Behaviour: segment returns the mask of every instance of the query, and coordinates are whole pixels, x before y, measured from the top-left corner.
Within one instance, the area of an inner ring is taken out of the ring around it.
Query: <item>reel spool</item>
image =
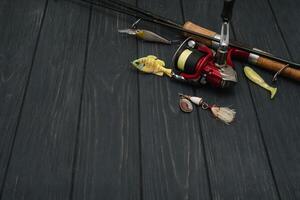
[[[185,80],[193,82],[197,84],[209,84],[215,87],[219,87],[223,88],[228,87],[233,85],[237,82],[236,73],[232,66],[227,65],[230,63],[232,65],[232,62],[230,57],[231,53],[228,53],[227,62],[228,64],[223,67],[217,66],[214,60],[215,52],[206,46],[196,42],[190,38],[187,38],[180,46],[175,53],[172,60],[173,61],[173,65],[176,71],[175,74],[180,77],[181,80]]]

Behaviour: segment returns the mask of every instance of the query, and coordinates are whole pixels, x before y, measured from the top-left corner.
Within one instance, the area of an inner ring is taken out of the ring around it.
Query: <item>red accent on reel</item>
[[[219,68],[215,65],[214,58],[214,54],[212,50],[206,46],[202,45],[197,48],[198,51],[205,53],[205,54],[206,55],[199,59],[195,67],[195,72],[194,74],[190,74],[183,72],[179,74],[185,78],[185,79],[198,81],[199,79],[204,78],[206,82],[213,86],[214,87],[222,87],[222,83],[223,79]],[[229,66],[233,66],[233,63],[231,57],[234,49],[230,49],[228,53],[227,59],[227,63]]]

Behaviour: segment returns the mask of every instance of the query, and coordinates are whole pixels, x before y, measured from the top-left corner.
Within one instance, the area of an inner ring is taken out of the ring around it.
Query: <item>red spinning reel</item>
[[[190,38],[187,38],[181,45],[176,52],[173,57],[173,63],[175,68],[173,78],[179,80],[187,82],[191,82],[197,84],[209,84],[215,87],[222,87],[220,88],[228,87],[234,85],[237,81],[237,76],[235,71],[233,67],[232,58],[231,60],[233,49],[229,49],[227,53],[226,61],[226,65],[220,66],[215,63],[215,57],[216,53],[211,49],[204,45],[196,42]]]

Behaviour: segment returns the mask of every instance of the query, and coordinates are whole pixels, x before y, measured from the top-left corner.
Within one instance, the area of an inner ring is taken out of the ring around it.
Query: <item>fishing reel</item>
[[[216,64],[215,60],[216,52],[204,45],[195,41],[191,38],[187,38],[180,46],[175,53],[173,57],[173,65],[175,69],[172,76],[174,79],[186,82],[190,82],[199,85],[211,84],[214,87],[222,88],[226,88],[234,85],[237,81],[237,76],[236,72],[233,67],[231,56],[232,54],[231,49],[229,49],[226,55],[226,61],[224,65],[220,65]]]
[[[204,45],[195,41],[188,37],[181,45],[176,52],[173,57],[173,63],[175,68],[178,72],[177,76],[173,76],[174,78],[194,82],[194,83],[207,84],[207,83],[215,87],[224,88],[229,87],[233,85],[237,82],[237,76],[236,72],[233,67],[232,59],[232,55],[236,54],[233,49],[229,48],[229,23],[232,16],[232,11],[235,0],[225,0],[221,16],[223,21],[221,30],[220,41],[217,45],[217,50],[216,52]]]

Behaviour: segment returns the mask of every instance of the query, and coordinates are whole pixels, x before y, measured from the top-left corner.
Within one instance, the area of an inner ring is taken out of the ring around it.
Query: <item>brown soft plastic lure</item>
[[[172,42],[169,40],[151,31],[143,29],[121,29],[123,30],[118,30],[119,33],[125,33],[127,34],[136,36],[136,37],[145,41],[152,42],[167,44],[171,44]]]

